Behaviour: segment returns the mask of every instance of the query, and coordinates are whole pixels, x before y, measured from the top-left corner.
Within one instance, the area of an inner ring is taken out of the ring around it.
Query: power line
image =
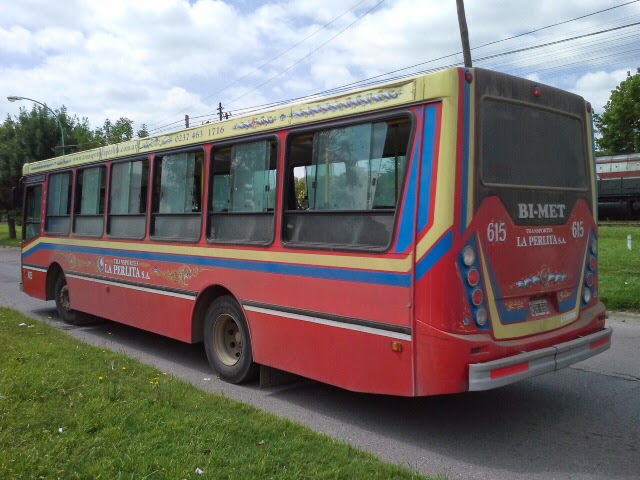
[[[315,53],[354,25],[385,1],[386,0],[381,0],[350,24],[348,25],[316,48],[280,72],[259,85],[230,101],[226,103],[227,106],[257,90],[285,73]],[[206,116],[211,116],[211,114],[207,114]]]
[[[292,50],[298,46],[335,22],[351,11],[355,9],[367,0],[361,0],[351,8],[318,29],[286,50],[264,63],[247,74],[239,78],[217,91],[203,98],[201,102],[208,99],[221,92],[227,89],[255,73],[264,67],[268,65]],[[185,108],[176,113],[157,121],[157,122],[150,126],[150,128],[166,120],[186,111],[198,104],[196,103]]]
[[[252,107],[239,110],[248,113],[294,101],[311,99],[319,96],[343,92],[351,89],[356,86],[362,87],[377,83],[371,81],[397,73],[415,68],[429,63],[456,55],[452,54],[416,64],[338,87],[302,97],[267,104],[256,107]],[[640,21],[634,23],[623,25],[575,36],[570,37],[540,44],[536,44],[518,49],[489,55],[480,58],[475,61],[481,62],[559,44],[586,38],[611,32],[618,31],[635,26],[640,25]],[[393,77],[387,78],[390,81],[396,80],[421,73],[426,73],[430,71],[453,67],[457,65],[457,64],[443,65],[431,70],[423,70]],[[636,3],[640,0],[635,0],[621,5],[596,12],[559,23],[557,24],[563,24],[626,5],[632,3]],[[491,42],[475,48],[479,48],[507,40],[507,39]],[[206,114],[195,118],[200,118],[211,117],[211,114]],[[532,31],[531,33],[552,27],[548,26]],[[162,129],[172,126],[179,121],[162,127]],[[510,38],[520,37],[527,34],[522,34]],[[269,81],[285,72],[284,71],[269,80]],[[259,86],[251,90],[253,91],[261,87]],[[305,59],[301,59],[298,63]],[[247,95],[250,91],[243,95]]]

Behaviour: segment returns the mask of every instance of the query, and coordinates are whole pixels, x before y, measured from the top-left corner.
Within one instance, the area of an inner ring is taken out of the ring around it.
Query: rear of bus
[[[460,173],[464,180],[458,183],[456,210],[458,222],[450,260],[455,266],[455,274],[443,280],[453,287],[446,290],[446,300],[432,299],[432,319],[439,317],[442,321],[431,320],[432,351],[418,358],[418,391],[422,394],[491,389],[562,368],[609,349],[611,329],[605,327],[605,308],[598,298],[598,238],[590,105],[577,95],[520,78],[481,69],[460,71],[460,102],[469,105],[458,110],[466,116],[468,155]],[[458,143],[466,133],[461,127],[458,131]],[[424,365],[435,362],[437,369]]]

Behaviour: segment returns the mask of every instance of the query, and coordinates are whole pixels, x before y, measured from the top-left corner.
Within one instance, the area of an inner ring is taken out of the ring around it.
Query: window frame
[[[585,139],[588,139],[585,121],[581,116],[569,112],[546,106],[536,104],[521,100],[485,94],[476,103],[481,107],[477,109],[476,125],[478,138],[476,144],[476,155],[478,159],[478,168],[480,183],[483,187],[490,188],[546,191],[566,192],[565,191],[584,193],[590,191],[592,181],[589,171],[589,157]],[[564,187],[532,185],[525,185],[513,183],[509,184],[487,181],[485,178],[485,161],[483,153],[483,148],[487,139],[482,135],[481,118],[484,113],[484,101],[488,100],[525,107],[570,118],[576,120],[580,123],[580,130],[582,134],[583,164],[585,179],[585,187]]]
[[[363,252],[382,255],[390,252],[396,240],[398,224],[402,203],[406,195],[406,190],[408,182],[408,174],[413,165],[413,154],[417,124],[416,114],[409,106],[398,110],[331,120],[324,122],[300,127],[288,131],[284,142],[283,181],[280,212],[281,216],[280,235],[282,246],[287,249],[298,250],[332,251],[341,252]],[[316,133],[321,131],[348,127],[363,124],[380,122],[399,119],[409,119],[409,132],[406,156],[405,172],[400,186],[398,200],[395,208],[391,234],[388,242],[384,247],[364,246],[324,243],[303,243],[286,239],[286,218],[289,213],[308,215],[334,215],[363,214],[363,216],[372,215],[383,210],[325,210],[303,211],[291,210],[287,209],[290,192],[290,177],[293,173],[293,168],[289,173],[290,146],[293,139],[301,135],[312,133],[313,137],[312,143],[316,143]]]
[[[147,205],[149,238],[153,241],[167,243],[176,243],[195,244],[199,243],[202,238],[203,232],[203,221],[205,209],[203,204],[205,200],[204,187],[201,192],[201,212],[169,213],[164,213],[154,212],[155,202],[155,180],[157,164],[165,157],[171,155],[177,155],[183,153],[191,153],[202,152],[202,173],[203,177],[206,175],[207,167],[206,149],[204,144],[197,144],[164,151],[154,152],[150,161],[149,176],[149,199]],[[180,238],[167,238],[159,237],[154,234],[155,219],[158,214],[164,217],[177,216],[179,217],[200,215],[200,226],[198,236],[195,240]]]
[[[22,233],[21,238],[22,242],[28,242],[42,235],[43,231],[42,225],[43,217],[43,207],[44,185],[43,181],[30,183],[25,182],[22,218]],[[39,222],[27,221],[27,201],[29,189],[34,189],[39,187],[41,189],[40,196],[40,203],[36,207],[40,215]],[[26,239],[27,225],[35,225],[38,224],[38,234]]]
[[[71,233],[73,210],[73,202],[75,186],[75,171],[72,169],[64,169],[66,170],[54,171],[47,173],[46,186],[46,194],[44,228],[41,232],[48,236],[59,237],[68,237]],[[71,179],[70,181],[71,193],[68,198],[68,204],[69,214],[59,215],[52,215],[48,213],[51,193],[51,176],[64,175],[62,174],[70,175]],[[68,218],[68,225],[66,233],[53,233],[47,230],[49,218]]]
[[[106,206],[105,210],[106,220],[105,231],[107,238],[130,240],[143,240],[147,233],[150,197],[151,177],[152,164],[149,156],[146,155],[113,160],[108,168],[108,174]],[[147,177],[146,209],[144,213],[111,214],[111,198],[113,178],[113,167],[118,164],[138,162],[142,162],[146,161],[149,162]],[[127,236],[115,235],[110,232],[110,218],[115,217],[144,217],[144,226],[142,236]]]
[[[73,216],[72,225],[72,232],[74,236],[94,238],[99,238],[103,236],[105,231],[105,215],[107,211],[107,196],[109,184],[109,170],[106,163],[99,163],[97,164],[92,164],[80,167],[75,169],[73,193],[73,205],[72,212]],[[102,214],[82,214],[76,211],[76,206],[81,207],[82,198],[78,199],[78,184],[80,173],[93,168],[103,169],[104,189],[104,210]],[[83,218],[97,218],[102,217],[102,229],[100,234],[98,235],[83,233],[78,233],[76,230],[76,220],[78,217]],[[79,201],[78,205],[75,204]]]
[[[244,245],[260,247],[269,247],[273,245],[276,239],[277,224],[279,209],[279,202],[283,203],[279,194],[281,178],[280,171],[281,164],[280,160],[282,151],[282,143],[278,134],[271,133],[249,137],[228,139],[212,144],[209,154],[208,163],[208,169],[209,177],[207,180],[207,194],[206,216],[204,230],[205,237],[208,244],[215,245]],[[260,141],[275,142],[276,150],[276,190],[275,195],[276,203],[272,212],[213,212],[210,206],[213,193],[213,185],[214,177],[213,172],[214,152],[216,149],[232,147],[242,144],[259,142]],[[240,217],[244,216],[257,215],[264,216],[273,214],[273,221],[272,236],[270,242],[252,241],[222,240],[212,239],[209,235],[212,216],[236,216]]]

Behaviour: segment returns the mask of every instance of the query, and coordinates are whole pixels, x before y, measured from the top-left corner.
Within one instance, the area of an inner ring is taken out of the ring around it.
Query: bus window
[[[482,102],[482,113],[480,124],[482,181],[487,185],[586,190],[588,183],[586,169],[586,155],[583,123],[580,118],[563,113],[487,97]],[[537,140],[544,137],[544,143]]]
[[[51,174],[49,177],[46,215],[45,232],[52,235],[68,235],[70,226],[71,199],[72,189],[72,172],[65,172],[63,173]]]
[[[106,167],[101,166],[78,170],[76,177],[76,182],[74,212],[74,233],[78,235],[93,236],[101,236],[103,231],[106,177]]]
[[[276,171],[277,157],[277,143],[271,140],[265,140],[220,148],[213,151],[210,210],[208,236],[211,241],[269,244],[273,240],[277,179]]]
[[[356,125],[317,132],[313,135],[305,134],[293,138],[288,147],[288,182],[289,188],[284,235],[285,241],[300,243],[327,244],[350,247],[383,248],[390,244],[396,207],[404,177],[411,124],[410,119],[398,119],[387,121]]]
[[[107,232],[111,237],[140,239],[145,236],[149,169],[149,160],[139,160],[114,163],[111,170],[108,223]]]
[[[153,190],[154,194],[153,205],[153,211],[152,236],[157,239],[196,241],[200,238],[201,217],[203,152],[185,152],[163,156],[156,159],[155,164]]]
[[[33,186],[27,186],[26,191],[24,214],[23,240],[27,241],[40,235],[42,199],[42,185],[35,185]]]

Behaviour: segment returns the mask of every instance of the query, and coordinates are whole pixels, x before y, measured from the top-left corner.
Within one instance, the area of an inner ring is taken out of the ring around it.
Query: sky
[[[69,115],[87,118],[93,128],[125,116],[133,121],[136,129],[144,123],[152,134],[184,128],[184,114],[189,114],[192,126],[215,118],[218,103],[236,117],[255,107],[314,94],[369,79],[382,80],[463,62],[455,0],[189,0],[64,0],[0,0],[0,118],[18,114],[20,108],[33,108],[29,101],[11,103],[4,99],[11,95],[33,98],[56,110],[64,105]],[[600,114],[612,90],[640,65],[640,0],[539,0],[535,2],[504,0],[466,0],[466,14],[474,65],[524,77],[583,95]]]

